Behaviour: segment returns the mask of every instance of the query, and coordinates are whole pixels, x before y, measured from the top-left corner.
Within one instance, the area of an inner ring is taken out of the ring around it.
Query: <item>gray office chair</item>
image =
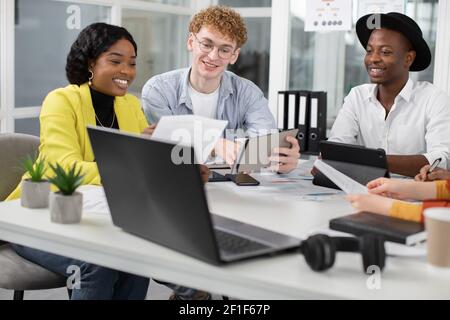
[[[14,300],[23,300],[24,290],[38,290],[58,288],[66,286],[66,279],[63,277],[27,260],[21,257],[12,250],[8,243],[0,240],[0,288],[14,290]],[[0,201],[3,201],[15,188],[20,181],[23,173],[19,168],[19,161],[24,158],[27,154],[33,155],[37,150],[39,145],[39,138],[30,135],[14,133],[0,134]]]

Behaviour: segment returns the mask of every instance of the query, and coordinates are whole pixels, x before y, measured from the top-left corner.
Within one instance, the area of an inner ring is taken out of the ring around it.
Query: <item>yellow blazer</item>
[[[40,157],[45,157],[45,161],[53,164],[57,162],[66,168],[76,163],[81,166],[84,177],[83,184],[101,185],[101,181],[86,128],[87,125],[96,125],[95,113],[88,84],[80,85],[71,85],[57,89],[49,93],[43,102],[40,117],[40,142],[39,151]],[[114,108],[120,130],[132,133],[140,133],[147,127],[148,123],[136,97],[130,94],[120,97],[115,97]],[[19,198],[20,194],[20,185],[8,196],[7,200]],[[53,171],[49,168],[46,173],[47,176],[52,175]]]

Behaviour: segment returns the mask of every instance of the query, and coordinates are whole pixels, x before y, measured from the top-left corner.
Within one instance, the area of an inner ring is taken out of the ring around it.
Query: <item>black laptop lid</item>
[[[193,148],[176,146],[168,143],[154,141],[147,138],[121,133],[115,130],[88,127],[89,135],[114,224],[131,233],[186,254],[214,264],[220,263],[216,241],[198,166],[194,164],[177,164],[171,160],[174,156],[175,162],[180,163],[180,156],[193,159]]]

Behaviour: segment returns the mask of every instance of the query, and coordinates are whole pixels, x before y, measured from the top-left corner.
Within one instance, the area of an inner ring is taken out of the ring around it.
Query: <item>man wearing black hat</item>
[[[386,14],[373,14],[364,16],[357,21],[356,30],[359,39],[366,51],[364,62],[372,84],[366,84],[353,88],[345,99],[342,107],[332,128],[329,141],[357,144],[372,148],[384,148],[388,156],[389,168],[391,172],[412,176],[418,173],[421,167],[441,158],[440,167],[446,168],[450,163],[450,99],[445,93],[429,82],[415,82],[409,78],[409,71],[420,71],[426,69],[431,61],[431,53],[419,27],[412,19],[402,14],[393,12]]]

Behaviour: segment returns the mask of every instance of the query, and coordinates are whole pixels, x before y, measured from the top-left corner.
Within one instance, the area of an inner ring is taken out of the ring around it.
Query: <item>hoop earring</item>
[[[92,86],[92,80],[94,76],[93,72],[91,72],[93,71],[89,69],[88,71],[90,74],[88,80],[89,80],[88,82],[89,86]]]

